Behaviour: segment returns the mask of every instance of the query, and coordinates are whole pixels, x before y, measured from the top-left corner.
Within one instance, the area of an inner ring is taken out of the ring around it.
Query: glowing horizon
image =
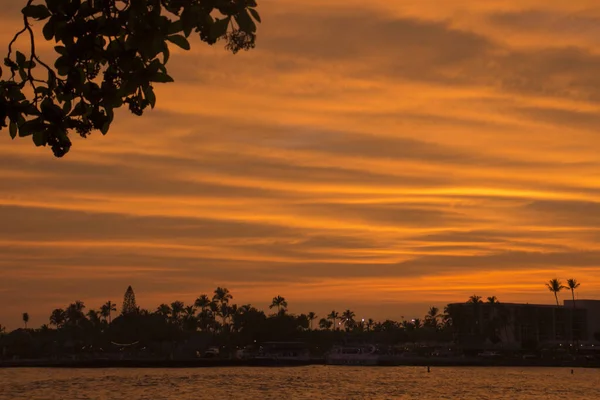
[[[501,302],[554,303],[554,297],[543,285],[549,278],[579,279],[578,298],[600,298],[600,220],[596,216],[600,210],[600,13],[595,0],[571,2],[524,1],[368,2],[332,0],[326,4],[311,0],[299,6],[290,1],[260,0],[262,20],[256,50],[232,56],[219,45],[210,48],[192,39],[192,52],[174,50],[169,66],[176,83],[157,86],[157,108],[140,118],[121,111],[107,136],[96,133],[87,139],[74,138],[73,150],[63,159],[54,159],[48,149],[34,148],[29,138],[12,141],[5,130],[0,136],[0,302],[0,324],[16,329],[24,311],[31,315],[31,327],[46,323],[51,310],[79,299],[94,309],[109,299],[119,305],[126,287],[132,284],[140,306],[153,309],[161,303],[181,300],[187,303],[219,286],[228,287],[237,303],[266,308],[275,295],[285,296],[292,312],[325,312],[349,308],[377,319],[423,316],[428,306],[464,301],[471,295],[497,296]],[[1,0],[0,35],[5,46],[18,28],[21,8],[15,1]]]

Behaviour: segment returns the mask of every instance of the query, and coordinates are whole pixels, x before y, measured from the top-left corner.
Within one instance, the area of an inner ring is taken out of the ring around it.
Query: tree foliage
[[[42,4],[34,4],[36,0],[28,0],[22,11],[24,26],[10,42],[4,64],[6,68],[0,72],[0,130],[8,128],[11,138],[31,136],[35,146],[49,146],[56,157],[61,157],[68,152],[72,143],[68,134],[73,131],[85,138],[95,129],[107,134],[114,117],[114,111],[126,104],[133,114],[140,116],[149,105],[153,109],[157,101],[153,85],[173,81],[166,68],[170,55],[169,47],[176,46],[188,51],[191,47],[189,39],[192,34],[199,36],[202,42],[212,45],[221,40],[225,42],[225,48],[234,53],[255,47],[256,22],[260,22],[256,0],[44,0]],[[32,21],[44,21],[42,33],[46,41],[54,41],[57,57],[52,68],[37,55]],[[14,49],[16,40],[23,34],[29,35],[30,45],[28,55]]]
[[[128,287],[124,295],[122,310],[122,315],[130,315],[138,313],[138,309],[136,301],[135,294],[131,286]]]

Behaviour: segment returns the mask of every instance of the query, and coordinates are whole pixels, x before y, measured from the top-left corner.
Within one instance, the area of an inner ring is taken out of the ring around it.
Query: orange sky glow
[[[579,298],[600,298],[600,10],[596,0],[469,0],[373,1],[339,0],[317,1],[259,0],[262,19],[256,50],[231,56],[219,44],[211,48],[193,39],[190,53],[173,49],[169,71],[177,82],[157,87],[157,107],[140,118],[123,109],[105,138],[98,131],[86,140],[75,137],[70,154],[56,160],[48,149],[34,147],[29,138],[12,140],[6,130],[0,136],[0,325],[19,327],[21,313],[29,312],[33,326],[46,323],[51,310],[79,299],[95,309],[108,300],[119,303],[128,284],[133,286],[140,306],[155,309],[159,303],[181,300],[187,303],[221,285],[230,289],[236,302],[266,308],[274,295],[286,296],[292,312],[326,312],[351,308],[360,317],[379,319],[423,316],[428,306],[466,300],[469,295],[497,296],[501,302],[553,303],[554,297],[543,285],[549,278],[577,278],[581,283]],[[21,2],[1,0],[0,39],[6,45],[19,25]]]

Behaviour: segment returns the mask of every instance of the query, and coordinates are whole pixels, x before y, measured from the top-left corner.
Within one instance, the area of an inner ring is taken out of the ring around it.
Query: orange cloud
[[[293,312],[325,311],[350,307],[373,318],[420,316],[427,306],[465,300],[470,294],[495,295],[502,301],[553,302],[542,283],[552,277],[574,277],[583,282],[579,296],[594,296],[600,280],[599,211],[600,58],[597,38],[600,21],[594,0],[571,2],[542,0],[465,2],[309,1],[300,6],[291,1],[261,1],[263,21],[256,50],[232,56],[219,47],[194,45],[192,52],[174,52],[170,67],[176,83],[159,86],[157,108],[140,119],[122,110],[108,135],[76,140],[67,158],[55,160],[47,149],[36,149],[28,138],[11,141],[7,133],[0,136],[0,299],[7,306],[0,311],[2,325],[18,326],[20,313],[28,311],[34,324],[45,322],[51,309],[81,298],[92,308],[110,299],[116,302],[131,283],[142,306],[150,308],[177,299],[187,302],[219,285],[231,288],[236,301],[266,306],[273,295],[288,297]],[[0,21],[0,36],[7,43],[18,25],[19,9],[13,1],[0,0],[4,11]],[[47,44],[40,47],[47,57],[52,57]]]

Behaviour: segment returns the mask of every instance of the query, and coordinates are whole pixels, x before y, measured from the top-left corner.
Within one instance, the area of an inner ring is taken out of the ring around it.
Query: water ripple
[[[572,376],[568,368],[434,368],[430,374],[420,367],[400,367],[388,368],[313,366],[294,368],[226,368],[190,369],[0,369],[0,400],[106,400],[131,399],[154,400],[241,399],[331,400],[366,399],[374,400],[401,399],[437,400],[442,399],[479,399],[483,400],[514,399],[580,400],[600,398],[600,389],[596,384],[600,376],[600,371],[592,369],[577,369]]]

